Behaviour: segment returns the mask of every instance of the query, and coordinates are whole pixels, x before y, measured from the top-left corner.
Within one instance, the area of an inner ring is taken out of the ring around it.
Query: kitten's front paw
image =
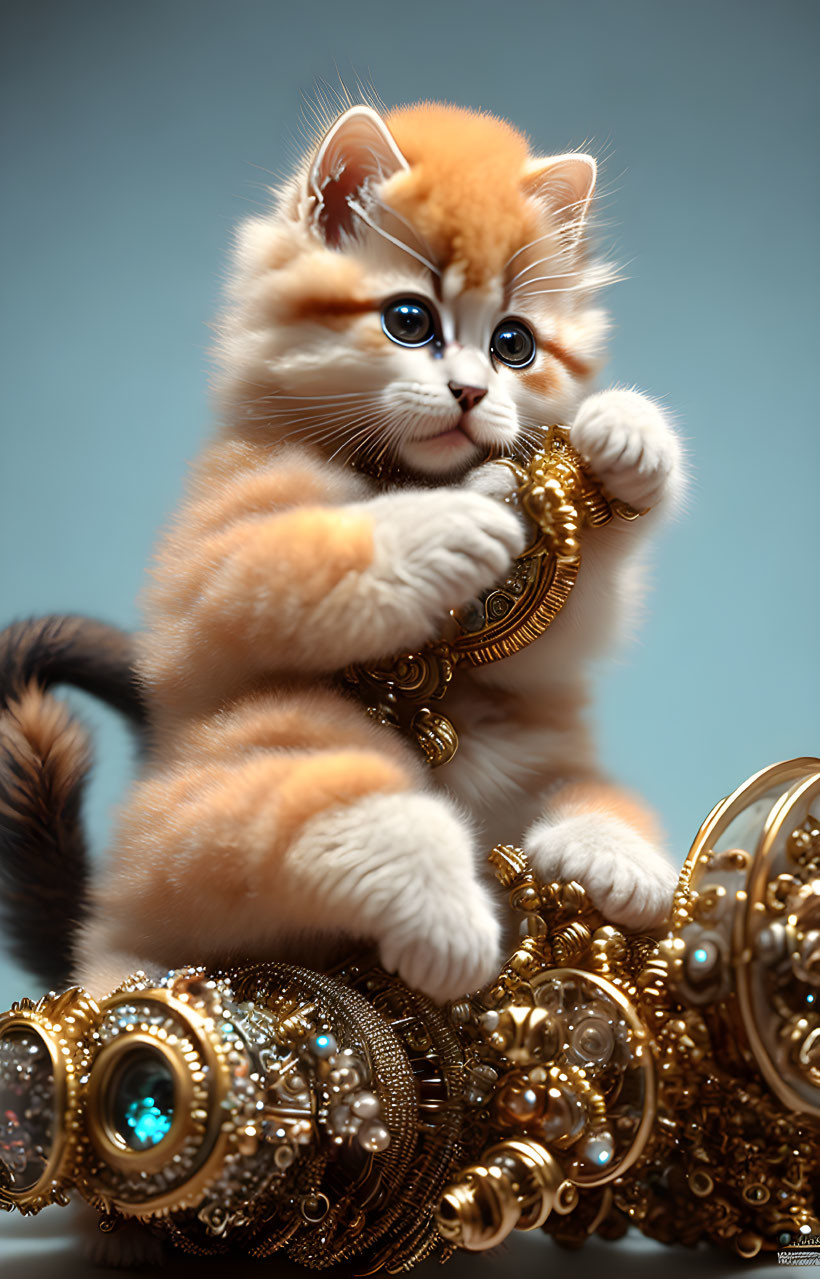
[[[657,405],[639,392],[628,390],[606,390],[592,395],[583,401],[570,431],[571,443],[589,463],[593,472],[610,495],[639,509],[656,506],[680,481],[680,447],[677,437]]]
[[[426,610],[435,632],[448,610],[462,605],[500,580],[526,545],[526,532],[520,517],[507,505],[483,493],[464,489],[444,488],[421,494],[391,496],[384,508],[389,524],[384,530],[385,577],[394,580],[390,590],[403,596],[409,591],[414,597],[414,616]]]
[[[480,493],[497,501],[509,504],[509,501],[517,491],[520,482],[516,473],[511,466],[499,461],[491,461],[478,466],[468,473],[463,482],[463,487],[473,492]],[[524,523],[524,517],[519,514],[518,518]],[[517,512],[515,507],[510,507],[513,511]]]
[[[659,850],[621,819],[598,813],[585,813],[565,817],[554,822],[545,819],[537,823],[527,835],[524,846],[536,874],[541,879],[581,882],[594,905],[611,921],[633,929],[652,928],[663,923],[669,915],[678,874]]]

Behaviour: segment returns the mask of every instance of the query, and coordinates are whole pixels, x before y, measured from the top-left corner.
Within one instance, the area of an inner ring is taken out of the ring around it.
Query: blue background
[[[0,443],[0,623],[42,611],[84,611],[134,625],[138,592],[157,531],[178,500],[184,468],[208,435],[208,324],[216,312],[231,227],[265,203],[264,185],[290,164],[298,141],[301,94],[313,95],[315,78],[369,76],[388,104],[430,97],[490,109],[525,129],[544,153],[590,145],[602,158],[607,238],[631,277],[609,293],[616,326],[606,380],[632,383],[662,398],[679,418],[696,476],[687,514],[659,541],[654,560],[655,585],[637,641],[601,674],[597,708],[604,758],[615,774],[646,794],[662,814],[679,861],[708,808],[750,773],[779,758],[818,752],[817,423],[818,6],[812,3],[555,0],[285,4],[267,0],[142,0],[138,3],[6,1],[0,14],[2,157],[2,361]],[[112,718],[83,706],[98,731],[98,768],[87,812],[98,847],[130,764],[129,743]],[[0,972],[0,1006],[32,987],[7,964]]]

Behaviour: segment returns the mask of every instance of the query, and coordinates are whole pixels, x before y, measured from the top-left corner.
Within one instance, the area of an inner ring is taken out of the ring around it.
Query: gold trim
[[[127,1174],[155,1173],[168,1164],[179,1151],[188,1137],[202,1134],[202,1125],[194,1125],[190,1118],[194,1096],[194,1088],[189,1066],[179,1044],[163,1042],[155,1035],[143,1032],[120,1036],[101,1050],[95,1060],[88,1086],[89,1137],[97,1152],[107,1164]],[[141,1048],[151,1052],[167,1063],[173,1077],[174,1097],[174,1115],[170,1129],[158,1143],[142,1151],[129,1146],[114,1124],[111,1112],[113,1101],[110,1091],[124,1065],[123,1059],[134,1054]]]
[[[778,799],[768,814],[751,863],[747,880],[745,909],[736,911],[734,923],[734,956],[737,995],[746,1034],[757,1064],[769,1087],[784,1105],[795,1111],[820,1118],[820,1089],[808,1085],[807,1091],[800,1091],[783,1076],[782,1069],[772,1059],[771,1053],[763,1038],[755,1015],[753,982],[760,963],[751,949],[752,929],[758,913],[758,903],[765,901],[766,890],[777,854],[777,845],[782,835],[794,828],[796,812],[808,801],[808,809],[815,797],[820,796],[820,770],[797,783]],[[773,1008],[770,1013],[773,1020],[777,1015]]]
[[[450,625],[458,634],[377,666],[349,666],[342,675],[364,702],[370,717],[399,729],[416,742],[433,768],[451,761],[458,748],[458,731],[446,715],[419,704],[445,698],[459,666],[479,667],[514,655],[542,636],[565,605],[577,579],[581,556],[581,528],[600,527],[616,517],[631,521],[645,513],[607,496],[571,443],[567,428],[555,426],[545,430],[543,447],[525,462],[510,458],[500,459],[497,464],[512,470],[519,483],[513,501],[527,517],[533,528],[532,539],[505,579],[464,608],[450,611]],[[467,613],[480,609],[480,625],[471,630]]]
[[[773,787],[781,773],[785,788],[786,784],[820,768],[820,759],[813,757],[797,757],[767,767],[754,774],[713,808],[699,828],[684,862],[679,883],[681,887],[689,888],[694,869],[701,854],[710,850],[733,819]]]
[[[190,1111],[176,1118],[168,1137],[173,1137],[176,1152],[189,1140],[199,1141],[192,1170],[181,1177],[180,1183],[167,1190],[142,1198],[128,1198],[107,1183],[98,1170],[82,1187],[92,1200],[115,1207],[122,1215],[144,1217],[163,1215],[166,1210],[197,1205],[206,1189],[222,1170],[226,1156],[239,1139],[222,1106],[231,1088],[231,1074],[228,1062],[229,1047],[219,1038],[211,1016],[194,1002],[185,1002],[163,987],[144,990],[127,990],[112,996],[101,1005],[102,1019],[116,1012],[117,1007],[138,1004],[158,1007],[180,1022],[180,1032],[173,1040],[191,1042],[196,1056],[186,1059],[185,1047],[151,1033],[150,1023],[141,1022],[138,1031],[120,1032],[128,1048],[137,1040],[165,1052],[186,1099],[197,1081],[193,1077],[205,1068],[202,1085],[204,1123]],[[107,1166],[126,1175],[153,1172],[166,1165],[171,1146],[166,1139],[146,1152],[126,1151],[108,1136],[108,1118],[102,1106],[105,1086],[111,1075],[105,1046],[91,1071],[86,1121],[89,1139]],[[102,1060],[104,1074],[99,1082],[98,1063]],[[110,1048],[119,1047],[119,1035],[111,1043]]]
[[[89,1044],[91,1027],[100,1010],[94,1000],[77,986],[60,993],[46,995],[37,1004],[23,1000],[0,1018],[0,1039],[15,1032],[34,1033],[45,1046],[50,1058],[53,1077],[52,1145],[45,1167],[35,1183],[18,1191],[0,1186],[0,1203],[12,1205],[24,1213],[34,1214],[50,1204],[67,1202],[66,1188],[72,1181],[82,1141],[81,1102],[81,1077],[87,1073],[91,1050]]]

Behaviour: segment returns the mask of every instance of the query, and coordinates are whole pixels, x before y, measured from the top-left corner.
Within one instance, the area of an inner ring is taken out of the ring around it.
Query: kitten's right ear
[[[312,203],[312,218],[322,237],[331,247],[337,247],[344,237],[355,234],[356,215],[350,202],[359,202],[365,184],[383,181],[398,171],[410,168],[380,116],[370,107],[359,105],[351,108],[338,119],[323,139],[310,170],[307,189]]]

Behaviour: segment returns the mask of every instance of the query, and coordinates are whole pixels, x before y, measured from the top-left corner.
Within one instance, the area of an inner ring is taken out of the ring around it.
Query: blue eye
[[[382,327],[385,333],[392,341],[404,346],[421,346],[430,341],[435,335],[435,321],[430,309],[424,302],[411,298],[394,301],[385,306],[381,313]]]
[[[536,344],[532,333],[528,327],[519,320],[509,319],[500,323],[493,333],[490,349],[492,355],[503,363],[511,367],[521,368],[531,363],[535,356]]]

